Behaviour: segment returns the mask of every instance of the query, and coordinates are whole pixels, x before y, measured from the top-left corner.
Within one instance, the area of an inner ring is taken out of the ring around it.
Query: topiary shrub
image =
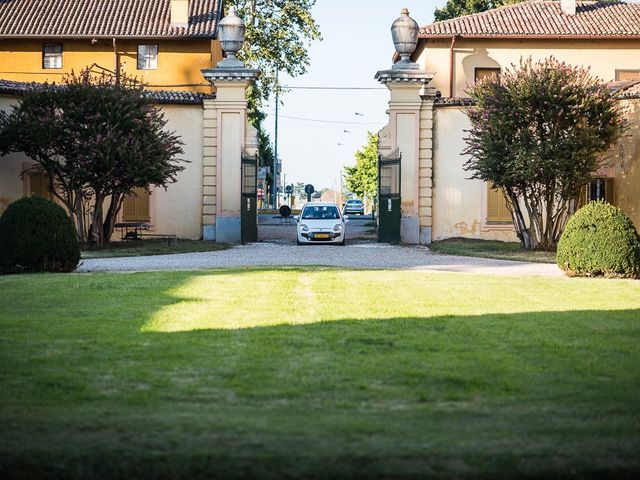
[[[631,220],[618,208],[602,201],[591,202],[576,212],[574,216],[569,220],[557,247],[557,265],[568,274],[574,276],[593,276],[602,275],[610,277],[640,277],[640,238]]]
[[[0,218],[0,273],[39,272],[69,272],[75,270],[80,260],[80,250],[75,225],[62,207],[49,200],[33,196],[20,199],[10,204]]]

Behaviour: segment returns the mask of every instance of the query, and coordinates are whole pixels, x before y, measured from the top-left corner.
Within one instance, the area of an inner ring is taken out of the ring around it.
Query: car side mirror
[[[349,221],[349,217],[348,215],[344,215],[343,218],[345,222],[348,222]]]
[[[293,218],[295,221],[299,221],[299,215],[294,215]]]

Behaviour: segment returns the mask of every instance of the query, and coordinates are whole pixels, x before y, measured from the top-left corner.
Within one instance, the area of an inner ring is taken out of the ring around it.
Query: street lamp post
[[[277,194],[278,166],[279,162],[278,157],[278,129],[279,107],[279,71],[280,70],[276,69],[276,82],[275,103],[276,101],[275,109],[274,154],[273,166],[272,189],[272,198],[273,208],[276,209],[278,208],[277,203]]]

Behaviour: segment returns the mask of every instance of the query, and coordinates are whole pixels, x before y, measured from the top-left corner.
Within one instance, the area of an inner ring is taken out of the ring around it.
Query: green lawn
[[[250,269],[180,273],[29,275],[0,277],[0,479],[234,479],[245,478],[506,479],[631,478],[640,473],[640,281],[551,278],[511,278],[414,271],[376,271],[313,269]]]
[[[230,245],[204,241],[178,239],[176,243],[172,245],[165,239],[149,239],[145,240],[137,240],[122,242],[113,242],[103,247],[90,247],[82,250],[82,259],[113,257],[142,256],[182,253],[214,251],[230,248]]]
[[[556,263],[556,253],[544,251],[530,251],[524,250],[519,242],[507,242],[483,240],[460,238],[453,238],[435,242],[429,245],[429,249],[435,252],[452,255],[457,255],[498,259],[529,262],[550,263]]]

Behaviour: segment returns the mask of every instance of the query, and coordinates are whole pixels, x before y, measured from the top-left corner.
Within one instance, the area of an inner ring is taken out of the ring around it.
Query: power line
[[[323,119],[317,119],[291,116],[279,114],[278,116],[281,118],[293,119],[294,120],[313,122],[330,124],[351,125],[381,125],[385,122],[365,122],[343,121],[338,121]],[[271,112],[267,112],[267,115],[275,115]]]
[[[349,90],[353,91],[364,90],[388,90],[384,87],[359,87],[337,86],[282,86],[283,89],[287,89],[294,90],[294,89],[301,90]]]

